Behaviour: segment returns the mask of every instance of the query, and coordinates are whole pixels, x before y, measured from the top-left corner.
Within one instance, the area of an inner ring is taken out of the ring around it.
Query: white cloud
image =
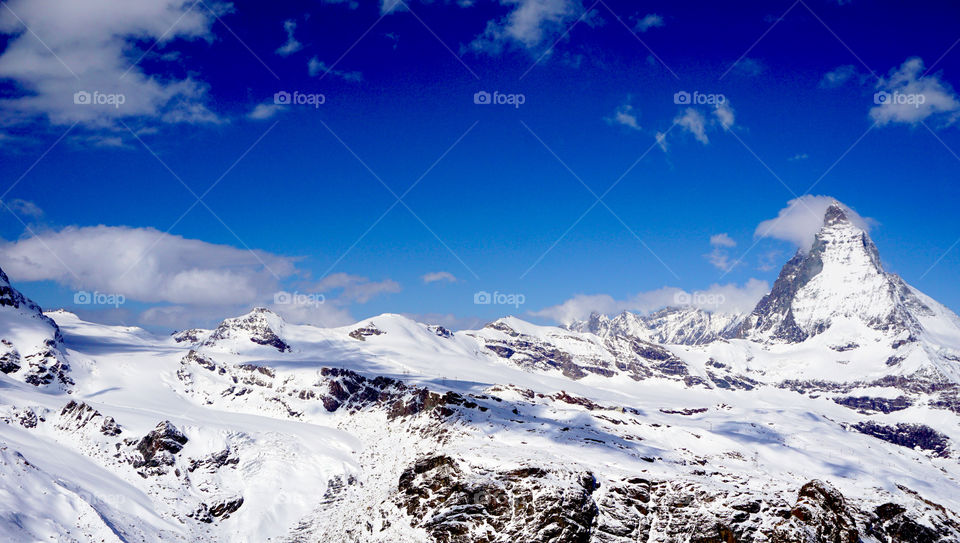
[[[563,324],[585,319],[593,312],[610,315],[626,311],[649,313],[664,307],[680,305],[693,305],[708,311],[731,313],[741,313],[751,311],[759,300],[769,292],[769,283],[751,278],[742,287],[734,284],[719,285],[715,284],[704,290],[691,292],[675,287],[665,287],[651,291],[639,293],[625,300],[618,300],[607,294],[589,295],[577,295],[561,304],[529,313],[532,315],[550,319]]]
[[[346,81],[358,82],[363,80],[362,72],[357,71],[343,71],[330,68],[316,57],[312,57],[308,62],[308,72],[311,77],[326,73],[339,77]]]
[[[952,124],[960,115],[960,100],[950,84],[942,80],[940,73],[924,76],[924,61],[917,56],[906,60],[899,68],[891,70],[888,77],[879,81],[876,87],[875,103],[882,92],[886,100],[870,109],[869,113],[872,119],[880,125],[892,123],[916,124],[934,116],[944,124]]]
[[[338,304],[324,303],[322,304],[272,304],[267,307],[282,317],[285,321],[297,324],[307,324],[324,327],[335,327],[348,325],[357,321],[347,309]]]
[[[789,158],[788,157],[788,161],[798,161],[805,160],[809,157],[807,153],[798,153],[793,156]]]
[[[452,273],[444,271],[439,271],[437,272],[431,272],[423,275],[422,278],[423,282],[427,284],[435,282],[448,282],[453,283],[457,282],[457,279]]]
[[[17,281],[35,281],[50,280],[76,289],[123,295],[129,300],[190,305],[223,305],[253,303],[271,296],[276,289],[275,273],[281,277],[290,276],[295,270],[293,259],[259,251],[255,254],[249,251],[163,233],[151,228],[94,226],[90,227],[70,227],[0,245],[0,261],[4,270]]]
[[[735,123],[735,114],[728,99],[724,98],[721,102],[715,105],[712,111],[712,116],[705,116],[699,109],[688,107],[675,117],[673,121],[681,130],[691,134],[696,140],[705,145],[709,143],[709,132],[715,130],[718,126],[725,130],[731,130]],[[665,153],[668,148],[666,137],[666,133],[657,132],[655,137],[657,143]]]
[[[836,88],[843,85],[859,74],[855,66],[851,65],[842,65],[825,74],[819,83],[819,87],[824,88]]]
[[[746,76],[751,77],[756,76],[763,72],[766,68],[762,62],[756,59],[745,57],[736,63],[736,64],[732,70]]]
[[[322,0],[322,3],[327,4],[341,4],[345,5],[350,9],[357,9],[360,3],[356,0]]]
[[[655,140],[657,144],[663,152],[667,152],[668,146],[666,139],[666,133],[660,132],[655,133]]]
[[[728,101],[724,100],[722,103],[718,104],[714,112],[715,116],[725,130],[729,130],[734,125],[735,119],[734,112],[730,106]]]
[[[325,277],[311,287],[313,291],[324,293],[334,291],[340,291],[339,297],[330,300],[337,304],[343,304],[355,302],[365,303],[379,294],[400,292],[401,288],[397,282],[389,279],[377,282],[361,276],[344,273],[335,273]]]
[[[710,245],[716,247],[724,247],[731,248],[736,246],[738,244],[726,233],[721,233],[710,236]]]
[[[692,134],[696,140],[706,145],[709,141],[706,132],[706,122],[702,114],[694,108],[686,108],[684,112],[675,118],[674,122],[683,129]]]
[[[723,271],[730,271],[736,263],[730,260],[729,254],[724,250],[716,246],[712,251],[704,256],[707,258],[711,265]]]
[[[641,128],[635,108],[629,104],[624,104],[617,108],[612,117],[606,119],[608,123],[620,125],[627,127],[634,130],[640,130]]]
[[[401,0],[381,0],[380,5],[380,10],[381,14],[385,14],[398,12],[403,11],[407,11],[408,9],[405,2]]]
[[[710,244],[714,249],[705,256],[712,265],[723,271],[728,271],[733,268],[734,263],[730,261],[727,249],[735,247],[738,244],[726,233],[720,233],[710,237]]]
[[[7,122],[26,122],[43,115],[53,124],[83,123],[88,126],[111,127],[119,117],[155,117],[165,122],[216,122],[219,118],[205,106],[206,85],[191,78],[159,77],[145,73],[140,65],[133,65],[149,45],[159,40],[154,53],[162,60],[178,40],[213,39],[210,28],[214,16],[189,0],[132,0],[120,2],[108,0],[10,0],[0,12],[0,33],[9,35],[9,41],[0,56],[0,78],[14,80],[24,95],[0,101]],[[123,95],[123,104],[74,103],[77,92],[88,92],[90,96]]]
[[[247,115],[248,118],[255,120],[266,120],[273,117],[284,109],[283,106],[272,103],[262,103],[256,105]]]
[[[780,210],[777,217],[761,222],[755,230],[755,237],[766,237],[778,239],[790,242],[806,252],[812,245],[816,234],[822,226],[827,207],[837,202],[844,207],[847,217],[856,225],[868,232],[874,220],[862,217],[854,211],[831,197],[825,196],[806,195],[789,201],[786,207]]]
[[[484,32],[469,45],[472,50],[494,54],[500,53],[506,45],[512,45],[531,50],[539,48],[549,38],[560,35],[583,13],[583,6],[580,0],[500,0],[500,4],[514,8],[507,15],[497,21],[489,21]]]
[[[42,217],[44,214],[43,210],[33,202],[21,199],[14,199],[3,202],[12,211],[20,215],[36,219]]]
[[[635,29],[639,32],[645,32],[651,28],[664,27],[664,20],[659,14],[648,14],[637,22]]]
[[[284,21],[284,31],[286,32],[287,38],[285,43],[274,52],[281,56],[288,56],[302,49],[302,44],[295,39],[295,32],[297,25],[293,19]]]

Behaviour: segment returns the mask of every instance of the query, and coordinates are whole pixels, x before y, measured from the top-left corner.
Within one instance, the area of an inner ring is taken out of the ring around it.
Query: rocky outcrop
[[[901,396],[891,399],[887,398],[869,397],[864,396],[858,397],[834,397],[834,402],[859,411],[863,413],[876,412],[880,412],[885,414],[909,408],[913,403],[910,399],[905,396]]]
[[[899,423],[894,426],[883,425],[872,421],[867,421],[851,425],[854,429],[860,432],[897,445],[909,448],[918,448],[939,457],[949,457],[949,438],[945,435],[924,424],[908,423]]]
[[[369,326],[358,328],[352,331],[348,335],[352,338],[361,341],[365,341],[365,337],[377,336],[386,333],[379,329],[371,323]]]
[[[208,347],[214,347],[227,340],[234,339],[245,339],[256,344],[273,347],[280,353],[292,350],[290,346],[282,340],[273,326],[282,324],[282,319],[266,308],[256,308],[244,316],[224,320],[200,345]]]
[[[134,467],[143,471],[165,473],[165,468],[175,464],[175,455],[180,452],[189,439],[169,421],[163,421],[137,443],[136,447],[143,459],[133,462]]]
[[[828,483],[819,480],[815,480],[807,483],[801,488],[795,505],[789,512],[789,517],[772,531],[771,538],[772,543],[860,543],[860,533],[851,508],[847,503],[843,495]]]

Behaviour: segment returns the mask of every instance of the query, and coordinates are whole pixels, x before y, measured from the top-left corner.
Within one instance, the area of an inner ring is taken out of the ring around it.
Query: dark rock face
[[[874,511],[875,519],[869,526],[867,530],[868,534],[882,541],[887,540],[905,543],[937,543],[945,538],[932,529],[919,523],[908,515],[906,509],[899,504],[887,503],[876,507]]]
[[[21,368],[20,357],[19,353],[14,349],[0,355],[0,372],[7,374],[13,373],[17,371]]]
[[[934,408],[948,410],[958,414],[960,414],[960,395],[957,390],[944,391],[935,399],[929,401],[929,406]]]
[[[354,330],[349,333],[349,336],[354,339],[361,341],[365,341],[366,336],[367,337],[380,335],[385,333],[377,328],[371,324],[371,326],[359,328]]]
[[[864,412],[881,412],[886,414],[897,411],[909,408],[912,404],[911,400],[903,395],[893,399],[868,397],[834,397],[834,402],[841,405]]]
[[[136,461],[133,467],[160,468],[173,465],[175,461],[174,455],[180,452],[189,439],[169,421],[163,421],[152,431],[142,438],[137,445],[137,450],[142,454],[142,461]]]
[[[58,429],[70,431],[79,429],[94,425],[101,434],[112,437],[116,436],[122,433],[122,429],[111,416],[105,417],[98,411],[84,402],[78,402],[70,400],[62,409],[60,413],[60,421],[57,425]]]
[[[486,410],[487,408],[454,392],[439,394],[424,388],[409,386],[400,381],[382,376],[369,379],[350,370],[338,368],[321,368],[321,374],[325,379],[327,392],[319,397],[327,411],[334,412],[341,408],[353,410],[375,407],[386,409],[388,420],[415,415],[426,412],[439,419],[444,419],[454,415],[457,408]]]
[[[397,505],[406,511],[416,526],[424,528],[437,543],[485,543],[515,541],[537,541],[563,543],[588,543],[591,539],[591,528],[599,511],[591,496],[598,486],[592,473],[551,473],[536,467],[491,473],[482,479],[472,479],[453,458],[441,455],[421,459],[404,471],[399,478]]]
[[[71,386],[75,383],[69,376],[70,366],[63,358],[62,354],[55,348],[53,340],[48,340],[48,349],[28,356],[24,358],[28,368],[24,381],[38,387],[56,382],[65,387]]]
[[[826,482],[815,480],[807,483],[801,488],[796,504],[790,511],[789,518],[775,528],[770,541],[777,543],[803,543],[812,542],[835,543],[859,543],[860,535],[856,522],[851,514],[851,509],[840,492]]]
[[[824,481],[812,480],[801,487],[794,505],[774,496],[757,496],[703,487],[691,481],[656,481],[638,477],[600,484],[592,473],[534,466],[497,470],[472,467],[463,460],[442,454],[420,458],[405,469],[399,477],[395,504],[406,512],[412,525],[427,530],[430,542],[455,543],[571,542],[584,543],[624,543],[638,541],[717,543],[860,543],[865,536],[890,543],[954,543],[958,540],[942,534],[959,533],[946,511],[934,508],[922,524],[905,507],[887,503],[866,512],[848,502],[840,492]]]
[[[248,335],[251,342],[262,345],[274,347],[280,352],[289,352],[292,348],[282,340],[269,325],[267,318],[271,313],[267,308],[256,308],[246,316],[224,320],[201,345],[213,346],[219,341],[231,337],[235,334],[243,334]]]
[[[799,251],[783,267],[769,294],[763,297],[754,310],[742,323],[726,335],[731,338],[747,338],[758,333],[770,333],[773,339],[791,343],[798,343],[806,340],[809,335],[796,324],[792,310],[792,301],[799,290],[813,277],[822,270],[822,262],[813,250],[808,256]]]
[[[191,473],[197,470],[213,473],[223,467],[236,467],[239,463],[239,459],[236,455],[236,452],[228,448],[208,456],[204,458],[192,459],[187,467],[187,471]]]
[[[185,343],[195,344],[199,342],[201,337],[208,331],[200,329],[189,329],[173,333],[172,336],[177,343]]]
[[[949,457],[949,437],[925,425],[921,424],[899,423],[895,426],[887,426],[871,421],[867,421],[851,426],[860,432],[894,444],[910,448],[918,447],[923,450],[929,451],[937,457]]]
[[[225,520],[242,507],[244,500],[242,496],[234,499],[216,503],[211,506],[203,502],[196,511],[187,515],[198,521],[206,523],[212,523],[219,520]]]
[[[442,326],[436,325],[431,325],[427,327],[429,330],[438,336],[444,338],[452,338],[454,333]]]
[[[717,388],[737,390],[751,390],[761,385],[758,381],[742,375],[735,375],[731,373],[722,374],[708,369],[707,374],[710,380]]]

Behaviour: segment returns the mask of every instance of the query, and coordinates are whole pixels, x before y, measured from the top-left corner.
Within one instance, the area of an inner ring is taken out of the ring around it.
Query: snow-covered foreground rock
[[[769,296],[749,315],[720,315],[676,307],[650,315],[597,316],[566,328],[537,326],[515,318],[500,319],[479,330],[453,332],[388,313],[334,330],[291,324],[264,308],[223,322],[218,328],[157,337],[140,329],[89,323],[61,310],[44,314],[0,277],[0,370],[0,541],[660,542],[960,542],[960,322],[954,314],[881,268],[875,246],[837,207],[829,210],[815,246],[790,260]]]

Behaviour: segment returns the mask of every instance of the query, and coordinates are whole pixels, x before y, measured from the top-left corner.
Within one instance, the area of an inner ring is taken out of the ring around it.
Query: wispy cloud
[[[737,243],[726,233],[720,233],[710,237],[711,252],[705,255],[711,265],[723,271],[730,271],[735,263],[731,261],[729,254],[727,250],[731,248],[736,247]]]
[[[858,77],[858,71],[854,65],[842,65],[826,73],[819,82],[819,88],[836,88],[842,86],[848,82]]]
[[[308,74],[312,77],[328,73],[331,75],[338,77],[346,81],[358,82],[363,80],[362,73],[358,71],[343,71],[335,69],[331,69],[328,65],[316,57],[312,57],[308,62]]]
[[[427,284],[438,282],[444,282],[453,283],[457,282],[457,278],[452,273],[445,271],[437,271],[424,274],[421,278],[424,283]]]
[[[624,126],[633,130],[641,130],[638,118],[638,113],[634,107],[628,103],[619,106],[611,117],[606,118],[607,122],[613,125],[617,125]]]
[[[663,17],[657,14],[648,14],[636,22],[635,30],[642,33],[652,28],[664,27],[664,21]]]
[[[287,38],[286,42],[275,51],[279,56],[288,56],[302,49],[302,45],[295,37],[295,31],[297,27],[296,21],[292,20],[286,20],[283,25]]]

